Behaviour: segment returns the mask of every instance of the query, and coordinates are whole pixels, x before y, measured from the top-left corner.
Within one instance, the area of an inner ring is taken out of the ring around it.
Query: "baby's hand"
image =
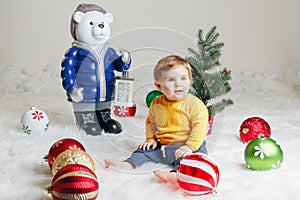
[[[150,139],[142,143],[137,147],[140,149],[145,150],[149,150],[149,149],[152,145],[152,149],[153,149],[157,147],[157,141],[154,139]]]
[[[175,155],[176,159],[178,159],[188,155],[192,153],[193,153],[193,152],[192,148],[186,145],[185,145],[183,146],[182,146],[178,149],[175,151]]]

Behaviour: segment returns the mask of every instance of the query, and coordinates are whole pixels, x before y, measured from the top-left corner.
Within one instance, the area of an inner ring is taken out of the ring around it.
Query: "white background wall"
[[[211,0],[207,1],[203,0],[134,0],[120,1],[104,0],[86,1],[98,4],[113,14],[112,35],[117,35],[121,32],[143,27],[160,27],[173,30],[178,35],[175,30],[195,40],[198,28],[208,31],[211,26],[216,25],[221,36],[220,40],[225,42],[222,59],[222,65],[228,66],[233,70],[241,70],[245,71],[251,68],[256,70],[294,67],[300,66],[300,59],[298,47],[300,46],[300,28],[299,24],[300,14],[300,0],[294,0]],[[56,67],[59,71],[61,60],[66,49],[70,47],[72,40],[69,30],[69,24],[70,18],[77,5],[83,1],[76,0],[28,0],[24,1],[16,0],[0,0],[0,22],[1,26],[0,39],[0,68],[11,65],[17,68],[26,68],[30,70],[37,70],[44,66]],[[145,44],[138,44],[142,40],[151,42],[151,38],[142,38],[143,34],[140,38],[131,38],[120,45],[131,48],[134,43],[136,48]],[[173,48],[186,49],[190,44],[182,43],[175,38],[165,45],[170,45],[169,50]],[[140,59],[148,55],[141,55]],[[165,36],[160,40],[166,40]]]

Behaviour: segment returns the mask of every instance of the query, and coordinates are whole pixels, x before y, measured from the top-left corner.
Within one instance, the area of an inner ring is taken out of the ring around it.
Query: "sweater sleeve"
[[[188,145],[192,147],[196,150],[200,147],[204,140],[206,135],[207,130],[208,118],[208,112],[207,108],[202,101],[197,98],[192,102],[194,102],[190,107],[190,115],[191,123],[190,121],[191,130],[190,137],[189,135],[187,142],[186,140],[186,145]]]
[[[152,103],[149,109],[149,111],[146,121],[146,140],[152,139],[156,139],[155,135],[157,130],[155,121],[154,116],[153,109],[153,105]]]

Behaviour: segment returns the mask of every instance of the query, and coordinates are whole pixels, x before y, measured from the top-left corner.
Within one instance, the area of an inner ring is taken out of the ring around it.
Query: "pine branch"
[[[224,48],[224,43],[216,43],[212,45],[206,49],[207,51],[216,50],[218,49],[219,51],[223,46]]]
[[[231,70],[229,70],[226,68],[224,68],[223,71],[220,72],[220,77],[221,75],[222,79],[226,81],[231,80]]]
[[[223,99],[222,101],[208,106],[209,114],[211,115],[215,115],[216,112],[219,112],[225,109],[225,107],[226,107],[233,104],[233,101],[230,99]]]
[[[192,68],[192,75],[194,80],[193,85],[192,93],[203,101],[213,115],[215,112],[223,110],[226,106],[231,104],[234,102],[231,100],[222,100],[222,101],[212,105],[207,105],[211,100],[232,90],[228,81],[231,80],[231,71],[226,68],[221,71],[213,73],[207,73],[213,68],[221,65],[220,60],[221,55],[221,51],[224,46],[224,42],[218,42],[219,34],[216,30],[216,26],[213,26],[207,33],[203,38],[203,30],[199,29],[198,32],[198,37],[197,50],[190,48],[188,50],[191,56],[186,59],[190,64]]]
[[[188,50],[191,54],[195,55],[199,54],[196,50],[192,48],[188,48]],[[190,58],[192,57],[188,57],[188,59]]]
[[[211,41],[217,38],[215,37],[218,37],[218,33],[214,32],[216,31],[216,26],[215,26],[211,28],[206,35],[206,38],[205,39],[208,45],[210,43],[211,45]]]
[[[199,29],[198,31],[198,35],[199,41],[203,41],[203,30]]]

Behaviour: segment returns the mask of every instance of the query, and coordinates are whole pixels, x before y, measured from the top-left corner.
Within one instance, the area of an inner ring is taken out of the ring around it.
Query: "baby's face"
[[[185,67],[181,65],[176,66],[170,70],[162,72],[160,76],[160,80],[156,84],[159,90],[164,93],[164,94],[169,101],[177,101],[183,99],[189,91],[190,85],[190,81],[188,71]]]

